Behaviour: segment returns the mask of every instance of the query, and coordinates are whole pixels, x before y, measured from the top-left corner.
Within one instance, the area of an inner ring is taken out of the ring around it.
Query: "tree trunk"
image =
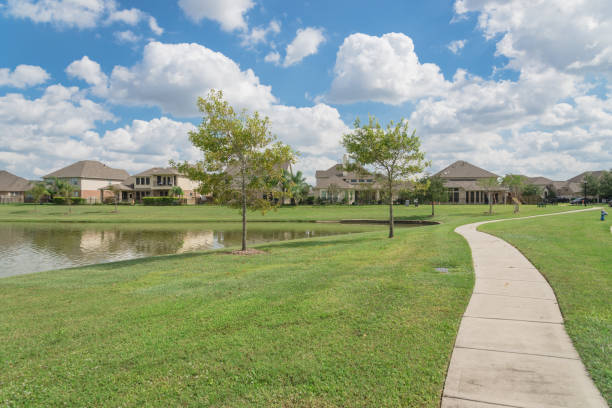
[[[489,209],[489,215],[492,215],[492,205],[491,196],[491,192],[488,192]]]
[[[393,204],[392,187],[391,180],[389,180],[389,238],[393,238],[394,236],[394,227],[393,208]]]
[[[117,195],[115,195],[115,213],[118,213],[118,205],[117,201],[118,201]]]
[[[432,207],[432,214],[431,212],[432,217],[435,216],[435,211],[434,206],[435,204],[433,198],[431,203]]]
[[[246,195],[246,190],[244,172],[243,170],[241,191],[242,195],[242,251],[246,251],[247,248],[246,243],[247,230],[246,217],[247,202]]]

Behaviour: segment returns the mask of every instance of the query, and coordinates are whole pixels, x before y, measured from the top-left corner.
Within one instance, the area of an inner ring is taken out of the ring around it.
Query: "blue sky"
[[[501,174],[511,172],[565,179],[583,171],[612,167],[612,109],[609,82],[612,71],[612,7],[606,1],[482,0],[432,1],[350,1],[182,0],[161,2],[108,0],[0,0],[0,168],[33,179],[77,160],[94,159],[135,172],[173,160],[198,160],[201,155],[190,146],[186,134],[199,120],[194,100],[211,88],[223,89],[232,104],[269,115],[277,136],[301,152],[300,167],[311,179],[316,168],[326,168],[342,157],[341,135],[349,130],[356,116],[376,115],[383,122],[407,117],[421,138],[434,172],[460,158]]]

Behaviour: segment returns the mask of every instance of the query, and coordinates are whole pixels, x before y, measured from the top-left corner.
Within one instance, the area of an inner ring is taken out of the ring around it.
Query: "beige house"
[[[100,190],[111,184],[118,184],[127,179],[129,175],[125,170],[112,168],[98,161],[88,160],[80,161],[49,174],[43,177],[44,181],[49,181],[54,178],[60,179],[69,183],[74,187],[73,196],[84,198],[90,203],[102,201],[107,197],[112,197],[112,192]]]
[[[183,191],[183,197],[188,204],[195,204],[202,197],[198,191],[199,183],[191,180],[173,168],[167,168],[155,167],[129,177],[119,185],[122,201],[139,201],[146,197],[162,197],[171,195],[172,188],[176,186],[180,187]]]
[[[326,201],[341,202],[344,200],[349,204],[356,202],[370,202],[380,200],[382,186],[376,181],[374,176],[366,172],[361,173],[357,172],[350,172],[345,170],[343,164],[338,163],[326,170],[317,170],[315,174],[316,184],[313,190],[314,196]]]
[[[0,173],[0,203],[24,203],[26,192],[32,188],[33,186],[31,182],[23,178],[17,176],[9,172],[2,170]]]
[[[548,196],[553,189],[557,197],[563,199],[571,199],[585,196],[584,195],[584,179],[587,174],[590,174],[599,179],[604,171],[588,171],[580,174],[565,181],[556,181],[543,177],[527,177],[525,182],[541,187],[542,189],[544,198]]]
[[[464,161],[457,161],[434,175],[444,180],[444,184],[448,189],[448,197],[450,203],[463,204],[488,204],[488,195],[486,189],[477,184],[479,180],[490,178],[499,178],[500,176]],[[506,187],[501,186],[495,191],[491,192],[493,203],[506,203],[508,192]]]

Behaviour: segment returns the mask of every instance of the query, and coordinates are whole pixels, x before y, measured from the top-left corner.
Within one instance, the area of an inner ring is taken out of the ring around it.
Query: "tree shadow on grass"
[[[364,241],[372,239],[371,237],[355,237],[356,233],[347,233],[347,234],[336,236],[336,238],[321,240],[310,238],[306,238],[298,240],[282,241],[271,244],[258,245],[257,248],[263,250],[281,248],[307,248],[319,246],[336,245],[342,246],[359,244]]]

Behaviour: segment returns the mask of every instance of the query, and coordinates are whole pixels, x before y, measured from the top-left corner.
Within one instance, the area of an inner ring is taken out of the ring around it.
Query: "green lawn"
[[[441,206],[435,219],[444,224],[417,228],[397,228],[395,240],[386,239],[386,230],[260,245],[266,254],[244,257],[212,252],[158,257],[0,279],[0,404],[11,406],[204,406],[353,407],[388,406],[437,407],[457,329],[473,288],[473,273],[468,244],[452,230],[458,225],[491,218],[512,217],[512,206],[498,206],[494,217],[485,216],[486,206]],[[112,216],[126,220],[207,220],[217,216],[237,221],[237,211],[216,207],[122,207],[120,215],[109,214],[113,207],[74,207],[72,216],[64,216],[62,207],[45,206],[35,215],[29,206],[0,206],[0,220],[78,220],[98,222]],[[385,206],[286,208],[265,216],[265,220],[299,220],[386,217]],[[400,218],[427,218],[430,207],[397,208]],[[569,209],[565,207],[540,208],[524,206],[521,216]],[[448,267],[449,273],[436,272],[435,267]]]
[[[114,213],[114,205],[91,205],[71,206],[71,214],[68,214],[68,206],[23,204],[21,205],[0,205],[0,222],[14,221],[25,222],[50,222],[143,223],[151,222],[156,223],[181,223],[235,221],[241,220],[238,210],[222,206],[212,205],[192,206],[119,206],[119,213]],[[306,221],[350,219],[388,219],[388,206],[384,205],[356,206],[332,205],[330,206],[285,206],[263,215],[259,212],[248,212],[248,219],[254,221]],[[469,217],[482,214],[488,210],[487,206],[446,206],[436,206],[438,214],[435,219],[439,221],[445,221],[447,217]],[[398,205],[393,208],[396,219],[431,219],[431,207],[426,205],[407,207]],[[570,206],[550,206],[545,209],[540,209],[534,206],[524,206],[521,215],[557,211],[567,211]],[[496,213],[511,216],[511,206],[496,206]]]
[[[565,320],[566,329],[593,379],[607,401],[612,406],[612,237],[609,220],[603,222],[599,221],[599,212],[589,212],[555,217],[546,217],[501,223],[488,224],[480,227],[480,230],[499,236],[518,248],[538,269],[546,278],[553,288]]]

